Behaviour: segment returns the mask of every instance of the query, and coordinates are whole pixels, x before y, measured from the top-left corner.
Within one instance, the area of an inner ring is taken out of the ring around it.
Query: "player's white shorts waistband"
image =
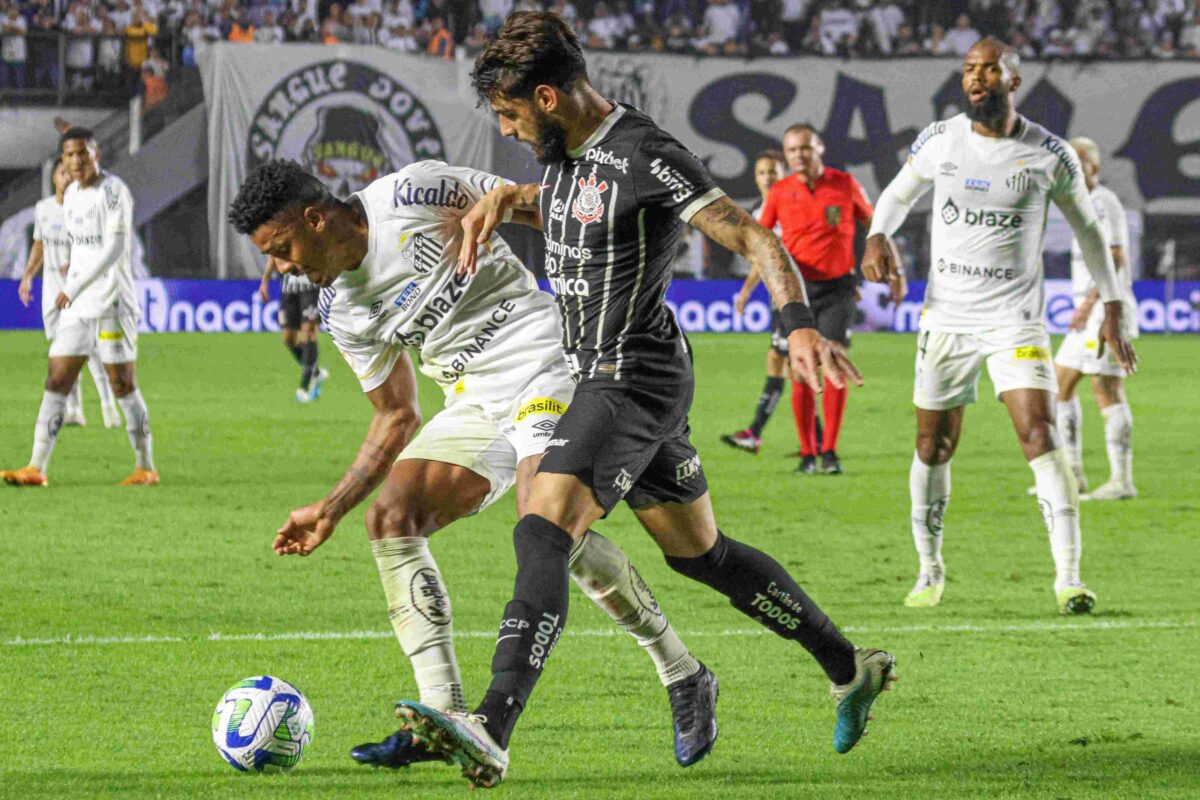
[[[976,402],[980,374],[986,365],[997,398],[1006,391],[1026,388],[1057,392],[1057,382],[1051,358],[1050,339],[1042,324],[994,329],[976,333],[952,333],[937,331],[923,331],[918,334],[913,401],[918,408],[930,410],[945,410]]]
[[[136,318],[131,316],[117,316],[98,318],[82,318],[60,314],[53,335],[49,352],[49,357],[89,357],[94,351],[99,353],[101,363],[116,364],[136,361],[138,331]]]
[[[551,439],[559,419],[565,411],[574,393],[574,384],[564,362],[558,361],[543,366],[528,379],[504,382],[499,375],[467,375],[447,391],[445,407],[426,423],[398,458],[432,460],[466,467],[489,481],[491,489],[478,510],[485,508],[514,486],[518,462],[542,453]]]

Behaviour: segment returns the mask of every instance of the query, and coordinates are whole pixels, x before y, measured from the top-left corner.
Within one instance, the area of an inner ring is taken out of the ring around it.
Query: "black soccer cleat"
[[[816,457],[812,455],[802,455],[800,462],[795,471],[801,474],[811,475],[817,473]]]
[[[424,743],[414,743],[412,734],[406,731],[398,731],[382,741],[361,744],[351,749],[350,756],[357,762],[365,765],[395,769],[406,767],[414,763],[433,761],[449,762],[448,758],[442,754],[430,751]]]
[[[832,450],[824,451],[820,456],[820,464],[819,471],[822,473],[835,475],[842,474],[842,469],[836,452]]]
[[[716,705],[719,693],[718,682],[714,674],[701,663],[699,672],[687,678],[670,684],[667,688],[673,716],[674,746],[676,760],[683,767],[689,767],[704,758],[711,750],[718,736]]]

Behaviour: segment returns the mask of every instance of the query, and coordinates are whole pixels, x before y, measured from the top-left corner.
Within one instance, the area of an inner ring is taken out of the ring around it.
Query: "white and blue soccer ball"
[[[227,691],[217,705],[212,718],[212,736],[218,750],[227,762],[240,771],[277,772],[290,770],[300,762],[314,734],[312,709],[300,691],[288,682],[269,676],[255,676],[240,681]]]

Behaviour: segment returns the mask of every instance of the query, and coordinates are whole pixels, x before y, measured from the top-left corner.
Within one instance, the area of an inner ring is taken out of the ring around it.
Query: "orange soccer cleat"
[[[129,476],[120,482],[120,486],[151,486],[158,485],[159,481],[159,473],[154,470],[147,470],[139,467]]]
[[[30,465],[16,470],[0,471],[0,477],[4,482],[14,486],[48,486],[48,478],[34,466]]]

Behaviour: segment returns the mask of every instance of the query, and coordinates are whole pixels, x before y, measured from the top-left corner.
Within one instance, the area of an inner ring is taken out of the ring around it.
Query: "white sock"
[[[373,541],[371,545],[387,600],[390,620],[401,647],[410,660],[422,703],[440,710],[462,713],[467,712],[453,642],[451,605],[442,577],[429,549],[427,539],[419,537],[397,537]]]
[[[1060,589],[1067,585],[1080,583],[1080,560],[1082,547],[1078,506],[1078,492],[1077,485],[1062,447],[1035,458],[1028,463],[1034,474],[1038,501],[1048,531],[1052,553],[1056,568],[1055,588]]]
[[[107,407],[115,406],[116,402],[106,371],[98,353],[94,352],[87,361],[87,366],[100,399],[102,406]]]
[[[1081,405],[1077,394],[1067,401],[1057,401],[1057,427],[1063,440],[1066,458],[1071,469],[1077,480],[1077,485],[1083,485],[1085,481],[1084,476],[1082,453],[1082,435],[1081,431],[1083,419]]]
[[[69,396],[45,390],[35,426],[34,441],[30,464],[38,469],[42,474],[47,474],[48,464],[63,422],[63,417],[68,397]]]
[[[67,397],[64,413],[70,415],[79,415],[83,413],[82,401],[81,376],[76,381]]]
[[[659,607],[652,593],[623,551],[601,535],[589,531],[574,546],[569,557],[570,574],[580,590],[602,609],[624,630],[633,636],[652,659],[661,681],[666,686],[699,672],[700,665],[684,645]]]
[[[148,411],[139,388],[118,399],[125,416],[128,437],[135,454],[137,467],[151,471],[155,470],[152,453],[152,439]]]
[[[1127,486],[1133,486],[1132,471],[1132,435],[1133,421],[1131,412],[1127,403],[1118,403],[1103,409],[1102,414],[1105,420],[1105,430],[1106,448],[1110,464],[1111,480]]]
[[[948,505],[951,487],[950,462],[934,466],[927,465],[914,453],[910,474],[911,520],[913,538],[920,560],[920,572],[938,579],[944,577],[944,565],[941,552],[944,514]]]

